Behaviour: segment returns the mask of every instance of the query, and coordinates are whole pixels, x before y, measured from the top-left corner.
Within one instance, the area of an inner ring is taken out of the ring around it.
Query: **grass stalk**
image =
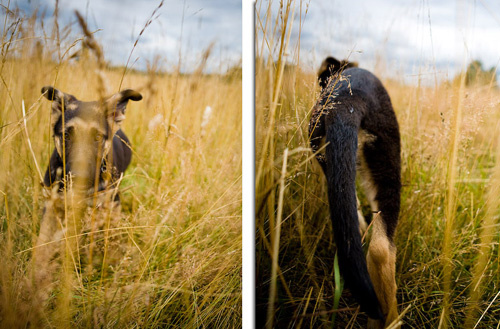
[[[449,151],[449,160],[447,169],[446,190],[445,217],[445,227],[442,252],[443,272],[443,291],[444,295],[442,312],[443,314],[440,321],[439,328],[448,328],[448,320],[452,289],[451,288],[453,265],[453,234],[456,214],[457,198],[457,163],[459,148],[460,135],[462,120],[463,101],[465,84],[465,72],[460,75],[460,83],[457,104],[454,108],[453,119],[453,124],[451,132]]]
[[[281,227],[281,223],[283,212],[283,207],[285,188],[285,180],[287,171],[288,149],[285,149],[283,157],[283,162],[281,174],[279,182],[279,191],[276,222],[274,229],[273,239],[271,239],[272,247],[272,268],[271,272],[268,310],[267,315],[267,323],[266,327],[269,329],[274,328],[274,321],[275,301],[277,293],[277,278],[279,254]]]

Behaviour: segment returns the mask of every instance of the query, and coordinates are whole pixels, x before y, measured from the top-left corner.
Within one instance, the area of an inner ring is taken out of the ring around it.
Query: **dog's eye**
[[[71,137],[69,132],[66,131],[64,134],[64,139],[66,140],[70,140],[70,136]]]
[[[96,134],[95,137],[95,141],[98,141],[99,142],[103,140],[103,135],[101,134]]]

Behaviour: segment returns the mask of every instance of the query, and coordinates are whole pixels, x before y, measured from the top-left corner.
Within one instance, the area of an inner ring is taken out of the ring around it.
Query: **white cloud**
[[[500,2],[493,0],[474,1],[470,0],[465,1],[458,6],[455,0],[430,1],[420,0],[399,1],[389,0],[351,0],[347,1],[313,0],[309,3],[301,36],[301,61],[314,70],[318,67],[323,58],[330,55],[340,58],[349,57],[369,69],[374,69],[379,56],[390,67],[397,67],[409,76],[415,74],[416,69],[436,67],[442,77],[452,76],[461,69],[465,57],[466,62],[475,59],[481,60],[486,68],[499,65],[500,58]],[[297,17],[293,34],[292,45],[297,41],[298,31]]]
[[[168,66],[178,65],[180,49],[183,62],[183,69],[188,71],[195,64],[196,56],[202,53],[211,43],[215,42],[213,57],[220,56],[227,60],[227,66],[237,63],[241,58],[241,0],[214,0],[210,1],[196,0],[179,1],[175,0],[165,0],[163,6],[159,9],[152,22],[141,37],[137,47],[132,56],[132,60],[139,57],[136,67],[145,68],[147,61],[151,61],[156,56],[162,57]],[[75,22],[74,10],[78,10],[86,18],[90,29],[94,30],[101,29],[96,34],[97,39],[102,43],[106,59],[117,65],[124,65],[132,49],[134,42],[155,9],[159,4],[161,0],[112,0],[100,1],[96,0],[80,1],[60,0],[59,4],[60,12],[60,25],[65,26],[72,23],[72,30],[77,35],[82,34]],[[51,0],[20,0],[14,2],[11,7],[18,5],[25,13],[29,14],[37,8],[45,8],[48,16],[45,21],[47,27],[51,25],[55,1]],[[220,68],[219,60],[212,59],[208,63],[208,70],[217,72]]]

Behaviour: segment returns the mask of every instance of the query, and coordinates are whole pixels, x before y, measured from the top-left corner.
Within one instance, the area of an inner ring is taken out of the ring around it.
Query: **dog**
[[[41,89],[42,94],[52,102],[51,126],[55,147],[52,153],[44,179],[44,185],[50,188],[54,184],[60,184],[61,190],[70,178],[79,183],[78,187],[91,193],[95,191],[102,191],[117,181],[127,168],[130,163],[132,154],[129,140],[120,128],[125,117],[126,107],[129,100],[138,101],[142,99],[142,94],[129,88],[100,101],[85,102],[79,100],[74,96],[63,92],[51,86],[46,86]],[[65,172],[62,180],[60,176],[61,172]]]
[[[330,212],[337,249],[340,269],[346,285],[369,318],[368,328],[384,328],[398,318],[395,275],[396,249],[394,238],[400,210],[401,176],[400,139],[399,126],[388,93],[378,78],[367,70],[357,67],[357,64],[328,57],[323,62],[318,74],[319,83],[322,88],[319,98],[314,106],[309,127],[310,145],[326,177]],[[372,222],[372,234],[366,259],[363,252],[360,232],[366,229],[366,223],[358,207],[355,183],[357,170],[359,172],[362,184],[374,215]]]

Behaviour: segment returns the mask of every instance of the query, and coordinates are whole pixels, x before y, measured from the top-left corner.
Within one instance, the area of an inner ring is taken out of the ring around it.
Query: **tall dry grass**
[[[53,29],[41,28],[39,16],[25,17],[11,7],[3,24],[0,59],[0,168],[1,220],[0,235],[0,327],[118,327],[232,328],[241,326],[241,71],[233,70],[225,74],[204,74],[204,64],[211,51],[201,55],[200,65],[193,74],[163,72],[152,67],[146,72],[111,67],[97,59],[88,34],[84,48],[75,27],[54,25]],[[50,103],[39,94],[43,85],[52,85],[83,100],[95,100],[125,88],[133,88],[143,93],[143,101],[129,103],[123,129],[132,142],[132,162],[120,183],[121,210],[86,208],[81,213],[68,211],[63,197],[42,187],[41,179],[54,146],[50,134]],[[72,220],[76,227],[72,232],[66,228]],[[81,53],[76,59],[69,56],[80,49]]]
[[[383,70],[377,73],[389,92],[399,122],[402,139],[402,178],[403,184],[400,220],[396,234],[398,301],[404,328],[499,328],[498,318],[500,282],[499,215],[498,193],[500,165],[499,141],[500,135],[500,91],[495,84],[465,86],[463,77],[429,87],[420,82],[414,85],[405,84],[402,76],[400,80],[389,79]],[[338,268],[335,264],[335,247],[328,210],[325,179],[308,146],[308,123],[311,110],[319,93],[315,73],[304,69],[300,62],[299,39],[287,39],[291,29],[299,29],[306,17],[307,3],[290,0],[274,3],[258,1],[256,7],[256,139],[257,319],[258,327],[295,328],[360,328],[366,326],[366,316],[360,313],[354,300],[338,280]],[[370,214],[366,199],[360,194],[365,217]],[[301,15],[292,16],[293,9]]]

